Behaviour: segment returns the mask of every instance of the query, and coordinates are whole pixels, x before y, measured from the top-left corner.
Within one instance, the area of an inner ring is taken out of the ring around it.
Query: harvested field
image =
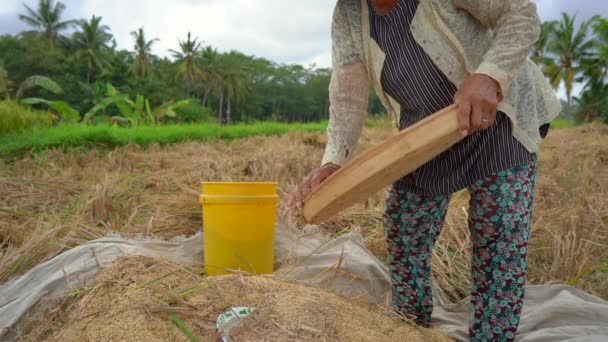
[[[127,146],[109,150],[54,150],[9,161],[0,161],[0,282],[4,282],[25,272],[35,265],[77,244],[114,232],[125,234],[146,234],[168,238],[180,235],[188,235],[200,230],[199,183],[204,180],[221,181],[279,181],[281,195],[285,197],[304,175],[319,163],[325,140],[324,135],[313,133],[293,133],[280,137],[258,137],[229,142],[197,143],[149,147]],[[589,126],[552,130],[540,153],[540,173],[530,256],[530,281],[535,284],[567,283],[604,298],[608,298],[608,156],[608,126],[598,124]],[[463,192],[454,197],[446,226],[435,251],[434,272],[441,285],[453,299],[461,299],[469,293],[469,243],[466,222],[467,193]],[[364,235],[367,247],[382,259],[386,256],[381,221],[384,194],[380,193],[323,225],[325,230],[335,233],[346,230],[359,231]],[[361,149],[380,141],[392,131],[388,128],[366,128],[361,144]]]
[[[217,341],[215,322],[219,313],[238,306],[252,307],[256,310],[229,334],[232,341],[450,341],[440,333],[418,327],[385,314],[381,308],[359,305],[323,290],[301,284],[276,281],[271,277],[237,275],[208,278],[204,277],[195,269],[190,269],[166,261],[140,256],[120,257],[114,264],[99,275],[95,285],[76,294],[79,298],[64,306],[61,318],[52,321],[48,319],[49,311],[42,310],[32,313],[29,323],[33,330],[21,327],[29,332],[23,337],[23,341],[38,341],[42,339],[53,341],[189,341],[188,333],[199,337],[201,341]]]

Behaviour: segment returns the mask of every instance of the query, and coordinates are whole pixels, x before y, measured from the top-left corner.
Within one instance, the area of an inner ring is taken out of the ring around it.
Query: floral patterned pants
[[[530,164],[498,172],[474,183],[469,189],[471,196],[469,212],[469,225],[473,246],[471,303],[473,312],[470,335],[472,341],[513,341],[518,327],[522,308],[526,276],[528,243],[536,178],[537,160]],[[391,273],[393,305],[395,309],[405,316],[414,318],[418,324],[426,326],[430,325],[432,310],[431,260],[432,247],[440,234],[451,196],[425,196],[406,192],[393,186],[388,192],[384,221],[389,253],[389,268]]]

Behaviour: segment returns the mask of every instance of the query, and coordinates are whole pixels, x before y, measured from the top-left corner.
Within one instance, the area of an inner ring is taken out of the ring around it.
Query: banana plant
[[[176,110],[186,105],[190,104],[193,100],[188,99],[175,102],[170,102],[164,103],[154,109],[153,114],[157,121],[159,121],[166,117],[172,118],[176,118],[177,114]]]
[[[72,107],[71,105],[66,102],[62,101],[50,101],[45,99],[37,98],[29,98],[19,101],[23,104],[30,105],[44,104],[56,112],[61,115],[64,121],[74,123],[80,121],[80,112]]]
[[[17,99],[21,98],[26,91],[33,88],[39,87],[44,89],[56,95],[63,94],[63,90],[56,82],[49,78],[44,76],[37,75],[33,75],[24,80],[20,85],[16,94],[15,97]]]
[[[156,123],[156,119],[151,109],[149,101],[140,95],[136,96],[135,101],[130,100],[128,96],[129,95],[120,93],[114,86],[108,83],[106,86],[106,93],[107,97],[103,99],[86,113],[83,119],[83,123],[87,123],[99,112],[112,105],[116,106],[120,112],[120,116],[115,116],[111,118],[113,122],[122,123],[128,123],[134,127],[143,123],[148,123],[152,124]]]
[[[32,106],[35,105],[43,104],[54,111],[61,116],[64,121],[69,122],[78,122],[80,119],[80,112],[64,101],[55,101],[38,98],[26,98],[19,101],[23,104]],[[48,77],[38,75],[34,75],[29,77],[20,84],[15,97],[17,99],[21,98],[25,92],[33,88],[40,87],[56,95],[59,95],[64,93],[63,89],[58,84]]]

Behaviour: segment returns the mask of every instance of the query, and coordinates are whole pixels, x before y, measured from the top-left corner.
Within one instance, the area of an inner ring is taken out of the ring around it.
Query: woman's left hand
[[[479,130],[483,130],[492,126],[495,121],[497,108],[498,104],[502,99],[500,87],[497,81],[486,75],[482,74],[473,74],[465,80],[456,94],[455,99],[455,103],[458,107],[459,113],[459,120],[461,133],[466,136]]]

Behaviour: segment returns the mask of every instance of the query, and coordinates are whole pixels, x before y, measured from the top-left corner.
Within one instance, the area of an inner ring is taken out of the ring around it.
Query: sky
[[[67,5],[66,19],[79,18],[89,18],[93,14],[103,17],[103,22],[111,28],[119,48],[132,49],[132,39],[129,33],[143,26],[148,37],[161,39],[154,47],[154,53],[163,56],[169,55],[168,49],[177,49],[177,39],[185,39],[188,31],[208,45],[215,47],[222,51],[235,49],[245,53],[266,58],[279,63],[296,63],[308,66],[313,63],[322,68],[331,64],[331,41],[330,34],[331,16],[336,0],[141,0],[61,0]],[[608,16],[608,0],[536,0],[541,20],[557,19],[563,11],[577,14],[579,19],[585,19],[597,14]],[[35,9],[38,0],[0,0],[0,34],[14,34],[28,28],[16,16],[23,11],[24,3]]]

